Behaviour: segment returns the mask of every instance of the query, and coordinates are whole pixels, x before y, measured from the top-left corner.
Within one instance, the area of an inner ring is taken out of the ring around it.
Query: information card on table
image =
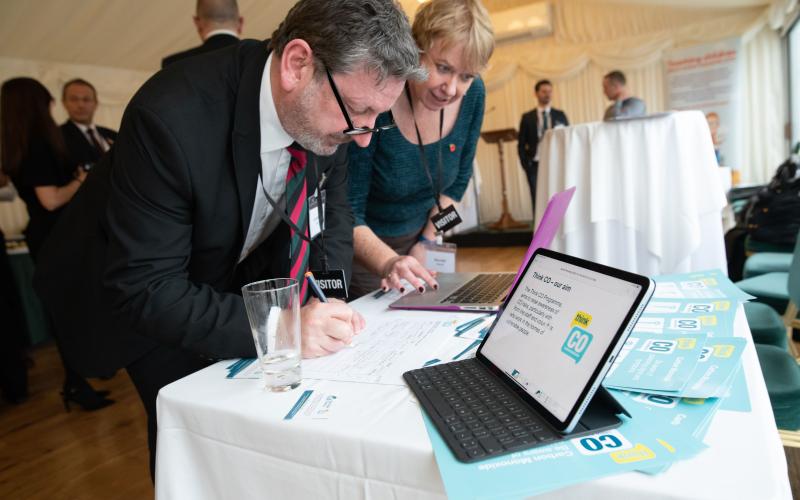
[[[700,358],[707,339],[707,335],[663,334],[634,333],[629,337],[603,382],[606,387],[622,389],[635,389],[641,392],[654,391],[675,392],[676,395],[686,386]]]
[[[524,498],[578,483],[614,474],[645,468],[663,467],[675,461],[692,457],[706,446],[689,435],[666,427],[655,429],[627,420],[620,428],[475,463],[469,464],[457,461],[428,418],[423,414],[424,419],[448,497],[455,499],[477,499]]]

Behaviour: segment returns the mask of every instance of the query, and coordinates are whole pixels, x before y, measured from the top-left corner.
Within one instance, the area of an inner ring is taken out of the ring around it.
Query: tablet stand
[[[620,415],[624,415],[631,419],[631,416],[625,409],[611,394],[605,387],[600,386],[597,390],[592,400],[580,420],[579,423],[572,432],[563,436],[564,439],[570,439],[581,436],[594,434],[601,431],[615,428],[620,426],[622,422]]]

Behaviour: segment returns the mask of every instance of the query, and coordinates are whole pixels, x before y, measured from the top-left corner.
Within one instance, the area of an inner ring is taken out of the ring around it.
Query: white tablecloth
[[[159,436],[157,458],[156,491],[157,499],[234,500],[273,498],[278,499],[444,499],[444,490],[419,409],[409,390],[401,386],[305,380],[299,389],[281,394],[263,392],[261,380],[226,380],[226,362],[221,362],[163,388],[158,399]],[[691,460],[677,463],[664,474],[653,476],[637,473],[618,475],[552,492],[539,497],[547,499],[611,499],[644,498],[651,500],[684,498],[699,499],[725,498],[769,500],[791,498],[785,458],[754,349],[751,343],[742,356],[752,408],[752,413],[717,412],[705,441],[709,448]],[[306,388],[337,393],[339,409],[330,420],[282,420]],[[367,296],[354,303],[370,322],[396,317],[428,318],[440,313],[385,311],[387,301]],[[736,335],[751,338],[741,307],[736,322]]]
[[[572,186],[578,188],[552,248],[569,254],[647,275],[679,273],[715,268],[727,272],[720,211],[726,204],[706,120],[701,112],[689,111],[624,121],[585,124],[548,131],[541,145],[536,198],[536,221],[540,220],[547,202],[552,195]]]

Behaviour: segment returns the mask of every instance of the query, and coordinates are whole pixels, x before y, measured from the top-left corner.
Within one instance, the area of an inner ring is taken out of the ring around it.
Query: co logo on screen
[[[579,327],[575,326],[570,331],[561,349],[562,352],[575,361],[576,364],[579,363],[594,338],[591,333]]]

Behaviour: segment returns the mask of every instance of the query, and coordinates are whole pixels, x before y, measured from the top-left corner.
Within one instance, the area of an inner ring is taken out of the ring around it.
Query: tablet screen
[[[508,301],[481,349],[482,354],[542,406],[561,422],[565,422],[613,341],[642,289],[641,285],[543,255],[537,254]]]

